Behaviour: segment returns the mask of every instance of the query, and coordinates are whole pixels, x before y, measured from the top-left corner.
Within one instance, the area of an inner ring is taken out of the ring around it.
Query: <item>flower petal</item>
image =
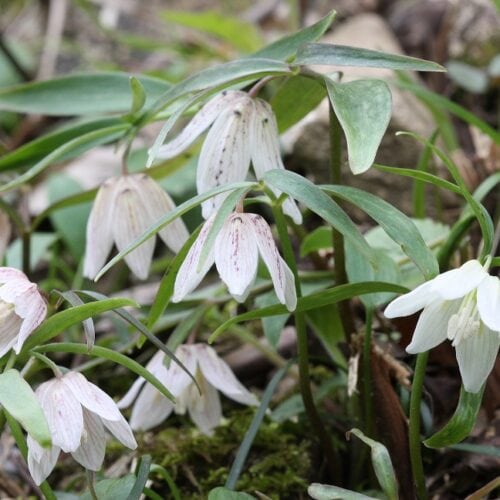
[[[173,403],[152,386],[148,384],[143,388],[133,407],[130,419],[130,424],[133,430],[146,431],[157,426],[165,420],[170,414],[174,407]]]
[[[253,229],[257,245],[260,253],[269,271],[278,300],[287,307],[288,311],[293,311],[296,307],[297,301],[294,276],[288,266],[281,257],[274,241],[270,227],[267,223],[261,216],[253,214],[248,214],[248,219]]]
[[[113,236],[117,247],[121,252],[149,228],[151,220],[149,215],[138,193],[134,180],[127,177],[123,177],[120,184],[117,188],[117,194],[115,200],[115,215],[112,226]],[[147,279],[155,245],[155,237],[151,237],[130,253],[125,258],[127,265],[138,278],[143,279]]]
[[[21,271],[15,268],[9,267],[0,267],[0,283],[5,283],[14,280],[29,281],[26,275]]]
[[[22,320],[14,311],[14,307],[4,302],[0,302],[0,357],[1,357],[12,348],[17,341],[17,337],[21,327]]]
[[[253,165],[257,179],[261,179],[265,172],[275,169],[285,169],[281,158],[278,129],[275,116],[270,105],[265,101],[261,99],[255,99],[254,102],[256,111],[252,122],[251,131],[251,145],[250,147]],[[302,224],[302,216],[294,201],[289,198],[283,203],[283,211],[292,218],[296,224]],[[281,191],[274,189],[273,190],[277,197],[281,196]]]
[[[247,221],[247,215],[237,213],[231,215],[224,223],[215,241],[215,261],[217,269],[221,278],[226,284],[232,296],[239,302],[246,300],[251,287],[255,280],[258,262],[258,250],[253,231],[251,226]]]
[[[32,477],[36,484],[39,485],[47,478],[54,468],[60,453],[59,447],[53,446],[47,449],[42,447],[28,434],[27,438],[28,454],[27,461],[29,470]]]
[[[438,294],[442,299],[451,300],[462,297],[477,287],[488,275],[481,265],[478,260],[470,260],[457,269],[452,270],[441,274],[432,280],[432,291]]]
[[[135,176],[137,183],[137,191],[142,200],[142,202],[149,214],[150,218],[150,225],[156,222],[167,213],[175,209],[175,205],[170,197],[155,181],[145,174],[139,174]],[[175,253],[179,252],[182,247],[189,237],[188,231],[181,218],[177,218],[161,230],[158,233],[167,246]]]
[[[409,353],[413,354],[426,351],[436,346],[447,338],[447,329],[449,320],[458,310],[461,302],[460,300],[448,301],[436,300],[425,307],[418,320],[412,340],[405,350]]]
[[[59,447],[66,452],[72,452],[76,450],[80,444],[83,430],[83,422],[82,407],[69,388],[60,379],[54,379],[41,385],[37,388],[36,392],[48,423],[52,438],[52,444]]]
[[[197,189],[200,194],[219,186],[245,180],[250,164],[249,130],[253,111],[253,101],[250,97],[238,101],[233,107],[222,112],[207,135],[200,153],[197,174]],[[211,214],[219,208],[223,201],[227,197],[227,193],[222,193],[202,203],[202,216],[207,219]]]
[[[405,317],[415,313],[429,304],[435,301],[437,294],[432,295],[431,292],[433,280],[431,280],[420,285],[412,291],[394,299],[386,308],[384,311],[384,315],[388,318]]]
[[[488,276],[485,280],[480,283],[477,293],[477,304],[481,319],[489,329],[500,332],[500,278],[493,276]]]
[[[87,410],[83,409],[84,429],[80,445],[72,454],[73,458],[84,467],[89,470],[96,471],[100,470],[104,460],[106,444],[106,437],[103,425],[100,418],[96,415]]]
[[[31,284],[31,287],[23,294],[17,297],[15,304],[15,311],[17,315],[24,319],[21,326],[15,349],[16,354],[18,355],[27,337],[42,323],[46,316],[47,310],[47,306],[45,301],[35,284]]]
[[[472,335],[458,343],[456,350],[457,359],[465,390],[472,393],[478,393],[493,368],[497,355],[500,342],[500,337],[497,332],[491,330],[483,324],[478,333]]]
[[[190,417],[203,434],[210,435],[213,433],[213,429],[218,426],[222,417],[222,412],[219,394],[215,388],[204,379],[204,377],[199,377],[199,383],[203,394],[200,395],[197,388],[193,385],[189,387],[188,401],[187,404]]]
[[[165,384],[176,398],[178,396],[193,382],[189,376],[175,361],[171,360],[169,365],[168,370],[163,366],[166,371],[165,380]],[[180,345],[177,349],[175,354],[179,360],[192,375],[195,375],[198,361],[196,351],[196,345]]]
[[[169,159],[174,157],[189,147],[214,121],[221,112],[243,96],[247,96],[244,92],[238,91],[224,91],[208,101],[179,134],[176,138],[159,148],[157,157],[163,159]]]
[[[110,431],[113,436],[125,446],[133,450],[137,448],[137,443],[135,439],[132,431],[129,425],[122,415],[120,413],[120,419],[117,421],[113,421],[105,419],[102,419],[102,422],[106,428]]]
[[[242,404],[251,405],[259,404],[257,398],[242,385],[235,376],[228,364],[218,356],[215,350],[209,346],[202,344],[198,344],[198,348],[200,352],[198,357],[201,371],[203,375],[210,384],[230,398]]]
[[[112,227],[114,216],[114,201],[116,194],[116,188],[119,178],[111,178],[103,183],[97,194],[87,223],[86,236],[86,244],[83,275],[89,278],[93,279],[104,265],[113,245],[113,240]]]
[[[83,406],[87,409],[103,418],[110,420],[120,420],[121,414],[112,398],[94,384],[88,381],[81,373],[75,372],[67,372],[60,380],[69,388],[73,395],[79,402]]]
[[[203,226],[197,238],[191,247],[178,271],[174,286],[174,292],[172,298],[172,302],[180,302],[187,295],[197,287],[214,262],[214,251],[212,247],[201,269],[198,272],[198,264],[201,253],[213,223],[215,214],[207,220]]]

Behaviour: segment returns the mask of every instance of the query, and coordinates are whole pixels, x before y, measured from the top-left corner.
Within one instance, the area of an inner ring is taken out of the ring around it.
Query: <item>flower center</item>
[[[476,295],[476,289],[474,291],[465,296],[460,305],[457,313],[453,314],[448,322],[447,333],[448,339],[452,341],[452,345],[455,346],[462,341],[473,335],[478,333],[480,329],[480,318],[477,306]]]

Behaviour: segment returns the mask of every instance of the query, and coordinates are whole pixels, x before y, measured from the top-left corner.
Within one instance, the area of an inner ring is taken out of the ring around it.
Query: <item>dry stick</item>
[[[332,184],[341,184],[341,129],[340,124],[331,104],[329,104],[330,128],[330,156],[331,178]],[[340,285],[348,283],[348,281],[345,264],[344,236],[334,228],[332,228],[334,256],[334,271],[335,285]],[[349,301],[343,301],[338,304],[342,324],[344,328],[344,332],[346,336],[346,340],[350,340],[351,335],[355,332],[355,327],[352,313]]]

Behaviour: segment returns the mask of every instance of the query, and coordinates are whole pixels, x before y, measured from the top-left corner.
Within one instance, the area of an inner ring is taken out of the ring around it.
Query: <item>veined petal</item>
[[[221,112],[246,95],[243,91],[224,91],[218,94],[206,103],[201,109],[191,120],[188,124],[179,134],[176,138],[159,148],[157,157],[163,159],[169,159],[174,157],[189,147],[214,121]]]
[[[172,298],[172,302],[179,302],[193,290],[197,287],[214,262],[214,252],[212,247],[201,269],[198,272],[198,264],[202,250],[214,221],[215,214],[205,222],[197,238],[191,247],[177,274],[174,286],[174,292]]]
[[[500,332],[500,281],[498,277],[488,276],[479,285],[477,295],[477,305],[481,319],[489,329]]]
[[[37,389],[36,392],[48,423],[52,438],[52,444],[59,447],[66,452],[72,452],[76,450],[80,444],[83,428],[83,422],[82,407],[71,391],[61,380],[55,379],[40,385]]]
[[[42,323],[46,316],[47,310],[47,306],[45,301],[35,284],[31,284],[31,287],[24,293],[17,297],[15,304],[15,311],[17,315],[24,319],[21,326],[15,349],[17,355],[20,351],[27,337]]]
[[[21,271],[15,268],[9,267],[0,267],[0,284],[2,284],[14,280],[22,280],[29,281],[26,275]]]
[[[163,367],[166,371],[165,380],[165,384],[176,398],[178,396],[193,382],[188,375],[175,361],[171,360],[167,370],[164,365]],[[176,355],[179,360],[191,374],[195,375],[198,361],[195,345],[180,345],[176,351]]]
[[[190,417],[203,434],[210,435],[213,433],[213,429],[218,426],[222,417],[222,413],[220,399],[219,395],[216,389],[202,377],[199,377],[198,381],[201,387],[202,393],[201,397],[195,385],[189,386],[188,400],[187,404]]]
[[[465,390],[472,393],[478,393],[493,368],[497,355],[500,343],[500,337],[498,333],[490,329],[484,325],[481,325],[479,332],[471,335],[457,344],[456,349],[457,359]]]
[[[174,407],[173,403],[152,386],[147,384],[140,393],[133,407],[130,419],[130,425],[133,430],[146,431],[157,426],[165,420],[170,414]]]
[[[112,398],[98,387],[87,380],[81,373],[75,372],[67,372],[60,380],[69,388],[73,395],[79,402],[83,406],[88,410],[98,415],[103,418],[110,420],[120,420],[121,414]]]
[[[28,434],[27,438],[28,454],[27,460],[30,473],[36,484],[39,485],[47,478],[54,468],[60,453],[60,448],[56,446],[47,449],[42,447]]]
[[[100,418],[96,415],[87,410],[83,409],[84,428],[80,445],[72,454],[73,458],[84,467],[89,470],[96,471],[100,470],[104,460],[106,443],[106,437],[103,425]]]
[[[137,443],[135,439],[132,431],[129,425],[122,415],[120,413],[120,419],[117,421],[113,421],[105,419],[102,419],[102,422],[106,428],[110,431],[113,436],[125,446],[133,450],[137,448]]]
[[[451,300],[459,298],[464,296],[468,293],[476,288],[488,275],[478,260],[470,260],[457,269],[454,269],[441,274],[432,280],[432,291],[438,294],[442,299]]]
[[[123,177],[120,184],[117,188],[117,194],[115,200],[115,215],[112,227],[113,235],[117,248],[121,251],[128,247],[134,240],[145,232],[150,225],[150,217],[137,191],[134,181],[127,177]],[[154,250],[155,242],[155,236],[146,241],[126,256],[125,260],[128,266],[137,277],[141,279],[147,278]]]
[[[4,301],[8,303],[15,304],[20,296],[28,292],[35,285],[26,279],[13,279],[6,282],[0,286],[0,300]]]
[[[249,225],[252,226],[258,248],[261,255],[269,271],[278,300],[287,307],[288,311],[293,311],[296,307],[297,301],[294,276],[288,266],[281,257],[274,241],[270,227],[267,223],[261,216],[253,214],[248,214]]]
[[[458,311],[461,301],[457,300],[449,301],[435,300],[434,302],[426,306],[420,316],[415,329],[411,343],[407,346],[406,351],[411,354],[427,351],[439,344],[447,338],[447,330],[449,319]]]
[[[240,383],[226,362],[218,356],[214,349],[209,346],[202,344],[198,344],[199,354],[198,358],[202,374],[210,384],[230,398],[242,404],[251,405],[259,404],[257,398]]]
[[[412,291],[401,296],[395,299],[388,305],[384,311],[384,315],[388,318],[405,317],[415,313],[429,304],[432,304],[438,298],[437,294],[431,294],[433,279],[420,285]]]
[[[265,101],[261,99],[254,99],[255,110],[254,117],[251,124],[250,145],[252,163],[257,179],[261,179],[265,172],[275,169],[285,169],[281,158],[278,129],[274,113],[270,105]],[[283,211],[292,218],[296,224],[302,224],[302,216],[294,201],[289,198],[283,203]],[[274,194],[278,197],[282,194],[279,190],[273,189]]]
[[[258,250],[253,231],[251,225],[248,223],[246,214],[234,213],[225,222],[215,241],[215,261],[217,269],[221,278],[226,284],[232,296],[240,302],[244,301],[248,295],[250,288],[254,282],[256,277],[258,261]]]
[[[147,174],[139,174],[131,177],[136,178],[137,186],[137,191],[150,217],[150,224],[157,222],[161,217],[175,208],[175,204],[168,194],[152,179]],[[179,252],[182,247],[189,237],[188,231],[181,218],[177,218],[161,230],[158,233],[167,246],[175,253]]]
[[[200,153],[197,174],[197,189],[200,194],[219,186],[245,180],[250,164],[249,130],[253,112],[253,101],[250,97],[239,101],[233,107],[222,112],[207,135]],[[211,214],[219,208],[223,201],[227,197],[227,193],[222,193],[202,203],[202,216],[207,219]]]
[[[111,178],[103,183],[97,194],[87,223],[86,236],[86,244],[83,275],[89,278],[93,279],[104,265],[113,245],[113,238],[112,227],[114,216],[114,201],[116,194],[116,188],[119,178]]]
[[[14,307],[12,304],[8,304],[0,301],[0,358],[13,347],[17,340],[17,338],[22,322],[21,318],[15,314]]]

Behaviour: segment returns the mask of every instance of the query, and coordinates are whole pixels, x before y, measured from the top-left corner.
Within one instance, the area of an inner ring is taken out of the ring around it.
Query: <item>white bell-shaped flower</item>
[[[40,385],[35,392],[47,420],[52,440],[52,447],[48,449],[43,447],[28,434],[28,467],[33,478],[37,484],[42,483],[54,468],[61,450],[71,454],[75,460],[89,470],[96,471],[100,469],[104,459],[106,443],[105,428],[126,447],[133,449],[138,447],[130,427],[123,417],[114,401],[104,392],[78,372],[69,372],[61,377],[53,379]]]
[[[280,155],[279,134],[275,116],[270,105],[264,100],[251,97],[248,93],[237,90],[227,90],[215,96],[199,111],[175,139],[161,147],[158,152],[158,157],[164,159],[173,158],[190,146],[201,134],[213,124],[207,135],[201,150],[197,173],[197,189],[200,194],[219,186],[245,180],[252,161],[256,177],[260,179],[266,171],[274,169],[285,169]],[[205,219],[218,209],[228,194],[222,193],[202,203],[202,212]],[[302,216],[294,201],[286,198],[282,209],[299,225],[302,221]],[[277,190],[273,190],[278,197],[282,193]]]
[[[46,303],[36,284],[29,281],[24,273],[14,268],[0,267],[0,357],[13,348],[17,355],[27,338],[44,319],[47,312]]]
[[[239,403],[247,405],[258,405],[258,399],[239,382],[226,362],[219,357],[214,349],[205,344],[186,344],[178,347],[175,354],[189,372],[194,375],[200,388],[201,393],[186,372],[172,360],[167,368],[165,364],[165,354],[160,350],[145,367],[169,389],[176,399],[175,405],[150,384],[143,385],[146,381],[142,378],[137,379],[123,398],[117,405],[121,408],[127,408],[135,400],[130,421],[131,427],[135,430],[149,430],[162,422],[174,411],[179,414],[184,414],[187,410],[191,418],[203,434],[210,435],[215,427],[219,425],[222,415],[219,391]]]
[[[169,211],[175,209],[175,204],[167,193],[153,180],[146,174],[133,174],[108,179],[98,191],[87,225],[86,248],[84,266],[84,276],[93,279],[104,265],[114,243],[120,251],[124,249]],[[154,250],[156,238],[152,237],[126,256],[125,261],[134,274],[141,279],[147,278]],[[188,232],[182,220],[178,218],[159,231],[159,236],[172,251],[177,253],[188,238]]]
[[[413,338],[406,350],[412,354],[427,351],[448,338],[456,350],[457,359],[465,390],[472,393],[478,393],[494,365],[500,343],[500,281],[498,277],[490,276],[477,260],[471,260],[462,265],[459,269],[448,271],[421,285],[414,290],[392,301],[384,311],[386,317],[391,318],[411,315],[419,310],[423,309],[416,326]]]
[[[172,302],[179,302],[197,287],[214,262],[221,278],[228,287],[230,293],[237,301],[242,302],[246,299],[255,280],[257,272],[259,253],[268,268],[278,300],[291,311],[295,309],[297,301],[294,276],[290,269],[280,255],[273,238],[271,230],[264,218],[258,215],[250,213],[233,213],[226,220],[217,235],[214,244],[200,267],[200,258],[215,217],[215,214],[206,221],[181,266],[176,277]]]

